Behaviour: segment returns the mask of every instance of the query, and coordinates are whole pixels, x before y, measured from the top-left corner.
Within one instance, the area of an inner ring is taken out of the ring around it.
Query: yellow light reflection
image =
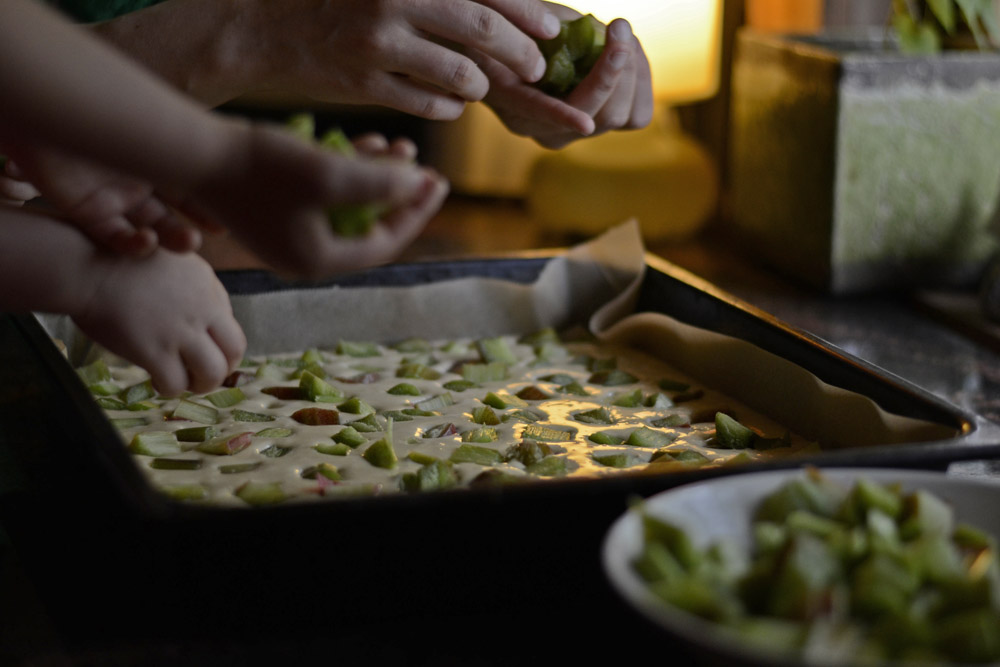
[[[582,13],[590,12],[605,23],[619,17],[627,19],[643,45],[652,66],[654,87],[657,98],[675,103],[707,98],[714,94],[718,87],[721,34],[722,0],[579,0],[571,5]]]

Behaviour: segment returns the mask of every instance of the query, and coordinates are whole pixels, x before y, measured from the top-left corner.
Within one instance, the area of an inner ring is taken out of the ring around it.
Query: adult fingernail
[[[545,73],[547,66],[546,60],[542,57],[540,57],[537,62],[533,74],[533,81],[537,81],[542,78]]]
[[[621,19],[612,22],[609,28],[610,37],[615,41],[625,41],[630,39],[631,35],[631,29],[627,21]]]
[[[561,23],[558,17],[551,13],[546,13],[543,19],[543,29],[548,37],[554,37],[558,35],[561,29]]]

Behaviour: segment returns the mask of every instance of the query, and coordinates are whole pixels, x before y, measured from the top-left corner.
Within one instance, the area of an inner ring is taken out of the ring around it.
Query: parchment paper
[[[688,325],[660,313],[634,313],[635,298],[645,270],[644,250],[637,224],[628,221],[548,262],[534,283],[522,284],[496,279],[473,277],[405,287],[340,287],[305,289],[232,297],[233,308],[247,335],[251,356],[335,345],[338,340],[372,340],[392,342],[411,337],[438,339],[532,332],[547,325],[560,329],[586,322],[591,333],[605,341],[629,345],[656,356],[701,383],[729,395],[805,437],[844,446],[858,446],[938,440],[957,436],[955,429],[888,413],[866,397],[831,386],[799,367],[748,342]],[[66,341],[71,360],[92,355],[66,318],[39,317],[51,335]]]

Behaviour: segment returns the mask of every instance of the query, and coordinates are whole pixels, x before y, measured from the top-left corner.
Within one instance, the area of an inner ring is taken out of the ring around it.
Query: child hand
[[[390,261],[418,235],[431,216],[438,210],[448,190],[444,178],[409,161],[415,151],[409,142],[383,143],[385,139],[364,139],[375,142],[377,155],[350,158],[305,142],[278,128],[258,126],[237,128],[219,168],[178,203],[178,208],[198,220],[206,220],[225,227],[241,243],[276,270],[287,275],[310,278],[322,277]],[[388,211],[367,235],[347,238],[332,233],[326,211],[334,205],[377,202],[388,206]],[[386,159],[386,154],[408,156],[404,159]]]
[[[490,90],[484,100],[512,132],[534,138],[539,144],[548,148],[559,148],[577,139],[613,130],[643,128],[652,119],[653,105],[650,67],[641,46],[625,20],[617,19],[609,24],[606,35],[606,46],[600,58],[586,78],[564,99],[552,97],[523,81],[502,64],[482,54],[476,56],[477,63],[490,79]],[[562,18],[575,18],[579,13],[560,7]]]
[[[246,348],[246,339],[232,312],[227,293],[206,262],[194,254],[177,254],[160,249],[145,258],[138,258],[101,254],[95,258],[95,270],[103,273],[95,283],[96,287],[80,307],[69,313],[82,331],[111,351],[145,368],[150,374],[154,386],[161,395],[172,396],[187,390],[202,393],[217,387],[238,364]]]
[[[41,196],[69,221],[77,226],[97,244],[119,253],[140,256],[149,254],[158,246],[179,252],[194,250],[200,245],[200,232],[183,220],[158,197],[149,184],[53,149],[21,146],[16,162],[7,161],[7,175],[20,181],[26,195]]]
[[[0,169],[0,203],[15,206],[19,206],[41,195],[35,187],[25,180],[23,176],[13,162],[6,158],[0,158],[2,165]]]

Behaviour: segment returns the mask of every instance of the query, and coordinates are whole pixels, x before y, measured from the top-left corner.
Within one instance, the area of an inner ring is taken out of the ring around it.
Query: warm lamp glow
[[[591,12],[605,24],[618,17],[627,18],[643,46],[652,67],[654,90],[658,99],[674,103],[687,102],[710,97],[718,88],[719,64],[721,45],[721,24],[722,0],[580,0],[571,4],[580,12]]]

